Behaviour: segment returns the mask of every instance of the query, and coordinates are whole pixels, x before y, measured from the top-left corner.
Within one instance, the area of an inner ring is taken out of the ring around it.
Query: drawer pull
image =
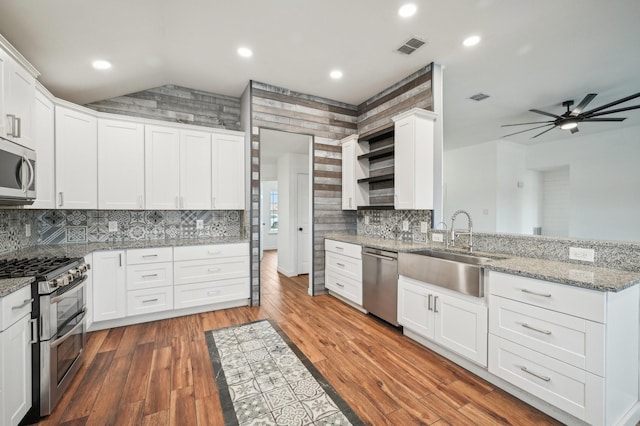
[[[342,263],[336,263],[337,265],[341,267],[345,267],[346,266]]]
[[[342,284],[337,282],[335,283],[338,287],[343,288],[344,288],[344,284]]]
[[[142,303],[147,303],[156,302],[160,299],[156,298],[155,298],[153,299],[143,300]]]
[[[34,299],[33,298],[31,299],[25,299],[21,305],[15,306],[12,307],[12,310],[19,310],[23,308],[32,303]]]
[[[523,366],[521,369],[522,371],[531,375],[546,382],[552,381],[550,377],[548,377],[540,375],[528,370],[527,368]]]
[[[439,312],[437,308],[437,305],[439,296],[435,296],[434,299],[433,311],[436,313],[438,313]]]
[[[156,274],[151,274],[143,275],[142,278],[158,277],[156,276],[158,276],[157,272]]]
[[[531,291],[527,289],[521,289],[522,292],[533,295],[549,298],[553,295],[550,294],[539,293],[537,292]]]
[[[218,268],[212,268],[208,269],[208,272],[214,273],[217,272],[218,272],[222,269]]]
[[[221,251],[217,250],[213,251],[209,250],[211,251],[208,251],[208,254],[213,255],[217,255],[221,254]]]
[[[344,250],[344,247],[336,246],[335,245],[335,249],[340,250]]]
[[[432,299],[433,295],[431,294],[429,294],[428,297],[428,309],[429,311],[433,310],[432,305]]]
[[[206,293],[210,296],[213,296],[221,294],[219,290],[211,290],[213,291],[208,291],[208,293]]]
[[[522,327],[547,335],[551,335],[552,333],[552,332],[548,330],[544,330],[536,328],[531,326],[526,323],[521,323]]]
[[[158,257],[158,254],[152,254],[148,255],[144,255],[141,257],[145,258]]]

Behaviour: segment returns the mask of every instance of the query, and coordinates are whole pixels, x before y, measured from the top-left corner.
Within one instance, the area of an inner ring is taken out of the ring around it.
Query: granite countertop
[[[497,253],[486,253],[474,252],[474,254],[496,259],[482,266],[486,269],[559,283],[593,290],[617,292],[640,283],[640,273],[622,270],[598,267],[582,264],[540,259],[510,256]],[[400,252],[410,252],[428,249],[444,251],[465,252],[454,248],[445,248],[442,243],[433,243],[427,242],[421,243],[379,239],[348,234],[328,234],[325,238],[360,245]]]
[[[69,244],[47,245],[34,246],[11,252],[1,256],[0,259],[14,259],[30,257],[43,257],[47,256],[51,257],[55,256],[64,257],[83,257],[95,251],[101,251],[146,248],[171,247],[217,244],[227,244],[248,242],[248,237],[208,237],[210,238],[190,239],[155,240],[143,241],[115,241],[81,244]],[[0,279],[0,297],[3,297],[28,285],[35,280],[32,276],[23,278]]]

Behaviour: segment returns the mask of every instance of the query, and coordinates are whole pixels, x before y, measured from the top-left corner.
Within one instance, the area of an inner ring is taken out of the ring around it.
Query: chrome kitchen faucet
[[[463,210],[456,210],[452,216],[451,221],[452,219],[451,232],[451,246],[455,246],[455,241],[457,236],[462,235],[469,235],[469,245],[468,243],[469,252],[472,252],[473,246],[473,242],[472,219],[470,215],[467,211]],[[464,232],[456,231],[454,224],[457,216],[459,213],[465,214],[468,219],[468,229]]]

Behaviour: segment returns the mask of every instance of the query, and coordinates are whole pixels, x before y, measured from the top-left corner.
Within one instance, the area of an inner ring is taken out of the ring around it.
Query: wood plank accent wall
[[[357,106],[305,94],[258,82],[251,82],[252,136],[251,219],[251,232],[252,246],[257,246],[259,237],[260,145],[260,128],[312,135],[314,143],[313,162],[313,270],[314,294],[324,293],[324,237],[328,232],[356,231],[356,215],[354,211],[342,211],[341,206],[342,187],[341,180],[341,148],[339,140],[349,135],[356,133],[358,114]],[[259,276],[252,276],[252,287],[253,300],[259,293]],[[252,250],[252,264],[259,263],[259,253]],[[252,274],[257,273],[252,268]]]
[[[241,130],[240,121],[240,99],[235,97],[221,95],[174,85],[166,85],[110,99],[99,101],[84,106],[102,112],[126,115],[131,116],[217,128],[232,130]]]
[[[421,108],[433,111],[432,74],[432,64],[429,64],[362,103],[358,107],[358,132],[360,139],[384,129],[393,126],[392,117],[413,108]]]

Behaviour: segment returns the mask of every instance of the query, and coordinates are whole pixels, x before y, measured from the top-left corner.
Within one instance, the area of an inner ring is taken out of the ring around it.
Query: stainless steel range
[[[0,278],[25,277],[36,277],[35,281],[32,285],[32,318],[36,320],[38,338],[33,341],[32,351],[33,405],[27,419],[35,422],[39,417],[49,415],[75,375],[84,358],[83,354],[86,342],[86,273],[90,266],[81,258],[51,257],[26,258],[0,261]]]

